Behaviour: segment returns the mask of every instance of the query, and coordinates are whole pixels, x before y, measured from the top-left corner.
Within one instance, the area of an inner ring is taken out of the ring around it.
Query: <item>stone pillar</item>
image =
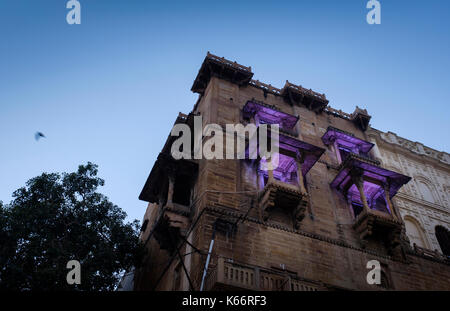
[[[360,194],[360,198],[362,202],[363,206],[365,212],[367,212],[371,209],[370,208],[368,205],[366,196],[364,192],[364,188],[362,174],[363,173],[359,172],[354,174],[353,173],[352,179]]]
[[[390,198],[389,188],[390,188],[389,182],[386,182],[384,185],[385,200],[388,207],[393,217],[398,220],[400,219],[400,216],[397,210],[392,203],[391,199]]]
[[[300,154],[298,154],[296,158],[297,170],[298,181],[300,189],[303,194],[306,194],[307,192],[305,187],[304,180],[302,172],[302,164],[304,160],[302,155]]]
[[[340,153],[336,139],[333,142],[334,151],[335,151],[337,158],[339,164],[343,163],[342,162],[341,154]]]

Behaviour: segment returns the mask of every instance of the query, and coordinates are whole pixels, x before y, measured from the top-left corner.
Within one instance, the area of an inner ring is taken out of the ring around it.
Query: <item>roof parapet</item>
[[[356,107],[354,111],[351,115],[350,120],[354,122],[357,126],[361,128],[361,130],[365,131],[368,127],[371,116],[368,114],[366,109],[362,109],[357,106]]]
[[[253,76],[253,72],[251,71],[251,67],[247,67],[218,56],[212,54],[208,51],[191,89],[191,91],[201,94],[204,93],[211,78],[211,77],[215,76],[239,85],[243,85],[248,84]]]
[[[281,90],[281,95],[291,104],[303,105],[307,107],[307,108],[316,112],[320,112],[324,110],[327,106],[329,102],[326,98],[325,94],[321,94],[317,92],[305,88],[300,85],[291,84],[287,79],[284,86]]]
[[[240,86],[249,85],[263,90],[265,95],[268,93],[283,97],[289,104],[303,105],[309,109],[316,112],[325,112],[344,119],[351,121],[364,131],[368,128],[371,117],[368,113],[366,109],[362,109],[356,106],[355,111],[350,114],[333,108],[328,105],[329,101],[325,95],[306,88],[300,85],[293,84],[287,80],[282,89],[277,88],[269,84],[264,83],[258,80],[252,80],[253,74],[251,66],[245,66],[240,64],[215,55],[208,51],[199,71],[190,90],[203,95],[207,87],[211,77],[217,77],[237,84]]]

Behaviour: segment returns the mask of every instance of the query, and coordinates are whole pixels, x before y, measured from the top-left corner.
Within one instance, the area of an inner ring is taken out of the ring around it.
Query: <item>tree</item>
[[[107,197],[97,192],[97,188],[104,185],[104,181],[97,177],[97,165],[88,162],[88,164],[79,166],[77,172],[58,174],[54,173],[50,174],[45,173],[28,181],[26,185],[13,193],[13,202],[4,206],[0,201],[0,289],[27,290],[113,290],[118,283],[120,274],[140,261],[142,248],[138,241],[139,222],[125,223],[126,213],[109,201]],[[81,284],[69,285],[65,279],[69,271],[66,267],[69,260],[78,260],[81,265]]]

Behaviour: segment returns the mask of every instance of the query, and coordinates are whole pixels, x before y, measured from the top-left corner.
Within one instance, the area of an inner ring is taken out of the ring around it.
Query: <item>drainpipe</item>
[[[205,280],[211,256],[214,243],[215,239],[216,227],[216,221],[213,226],[212,238],[210,244],[208,253],[204,269],[203,273],[202,280],[200,288],[200,291],[203,291],[204,285]]]

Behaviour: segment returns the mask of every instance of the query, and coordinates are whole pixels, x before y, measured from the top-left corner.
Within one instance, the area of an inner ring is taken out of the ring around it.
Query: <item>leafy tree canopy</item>
[[[118,283],[120,274],[138,262],[142,249],[138,242],[139,224],[137,220],[131,223],[125,223],[126,213],[109,201],[107,197],[97,192],[97,188],[104,185],[104,181],[97,177],[97,166],[89,161],[87,165],[80,165],[77,172],[59,174],[55,173],[49,174],[45,173],[28,181],[26,185],[13,193],[13,201],[7,205],[0,204],[0,289],[27,290],[113,290]],[[81,285],[69,285],[65,279],[69,271],[66,267],[69,260],[79,260],[81,267]]]

